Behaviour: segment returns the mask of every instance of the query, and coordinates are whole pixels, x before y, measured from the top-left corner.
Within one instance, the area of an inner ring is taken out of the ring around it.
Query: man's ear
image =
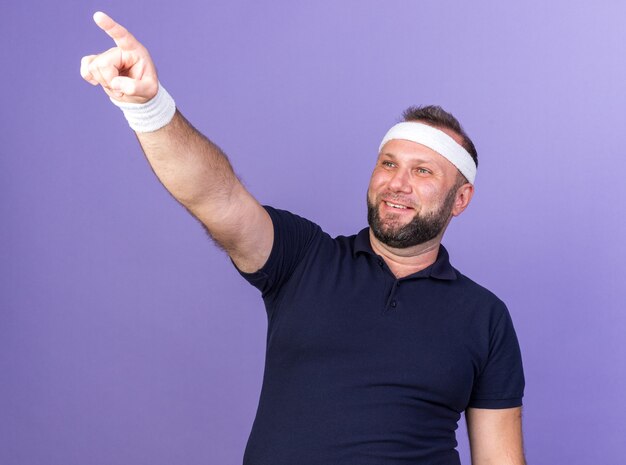
[[[470,202],[472,198],[474,191],[474,187],[471,183],[466,183],[458,187],[452,211],[452,216],[458,216],[466,209]]]

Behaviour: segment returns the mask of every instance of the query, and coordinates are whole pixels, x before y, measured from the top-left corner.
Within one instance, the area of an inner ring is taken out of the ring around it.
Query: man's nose
[[[394,191],[399,192],[410,193],[412,189],[410,182],[409,175],[407,170],[398,169],[393,175],[389,183],[389,188]]]

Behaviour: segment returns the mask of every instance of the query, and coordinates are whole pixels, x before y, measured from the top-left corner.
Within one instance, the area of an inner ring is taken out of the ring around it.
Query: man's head
[[[477,156],[475,147],[456,119],[438,106],[412,107],[406,110],[403,115],[405,122],[392,128],[383,141],[375,169],[372,174],[367,196],[369,225],[376,239],[390,247],[397,248],[407,248],[433,241],[439,242],[452,217],[460,214],[468,205],[472,195]],[[412,126],[406,122],[422,123]]]
[[[408,122],[414,121],[424,123],[436,128],[442,130],[450,135],[469,153],[473,160],[476,167],[478,166],[478,155],[475,146],[456,118],[452,114],[445,111],[440,106],[430,105],[428,106],[413,106],[406,109],[402,115],[403,121]]]

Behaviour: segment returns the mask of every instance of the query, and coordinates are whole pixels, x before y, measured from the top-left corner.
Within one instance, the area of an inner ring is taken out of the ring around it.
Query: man
[[[214,239],[225,249],[244,278],[261,290],[269,318],[265,374],[259,406],[244,458],[248,465],[397,464],[426,464],[459,465],[455,432],[461,412],[466,412],[473,465],[524,465],[521,428],[521,405],[524,383],[519,347],[507,309],[499,299],[452,268],[440,240],[452,217],[462,214],[472,198],[477,161],[474,146],[453,117],[437,107],[408,109],[404,122],[393,127],[383,139],[367,193],[369,227],[354,236],[331,238],[314,223],[285,211],[261,206],[238,181],[225,155],[186,121],[158,81],[155,67],[146,49],[125,29],[103,13],[95,13],[94,20],[117,44],[105,53],[83,57],[80,74],[93,85],[99,85],[124,112],[157,176],[171,194],[202,222]]]

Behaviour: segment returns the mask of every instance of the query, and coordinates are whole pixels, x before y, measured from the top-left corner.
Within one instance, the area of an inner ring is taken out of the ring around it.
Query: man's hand
[[[82,58],[81,63],[81,75],[88,82],[95,86],[100,85],[109,96],[119,101],[133,103],[145,103],[156,95],[158,88],[158,79],[155,66],[147,50],[133,35],[107,15],[101,12],[96,12],[93,17],[96,24],[108,35],[112,38],[117,46],[97,55],[89,55]]]

